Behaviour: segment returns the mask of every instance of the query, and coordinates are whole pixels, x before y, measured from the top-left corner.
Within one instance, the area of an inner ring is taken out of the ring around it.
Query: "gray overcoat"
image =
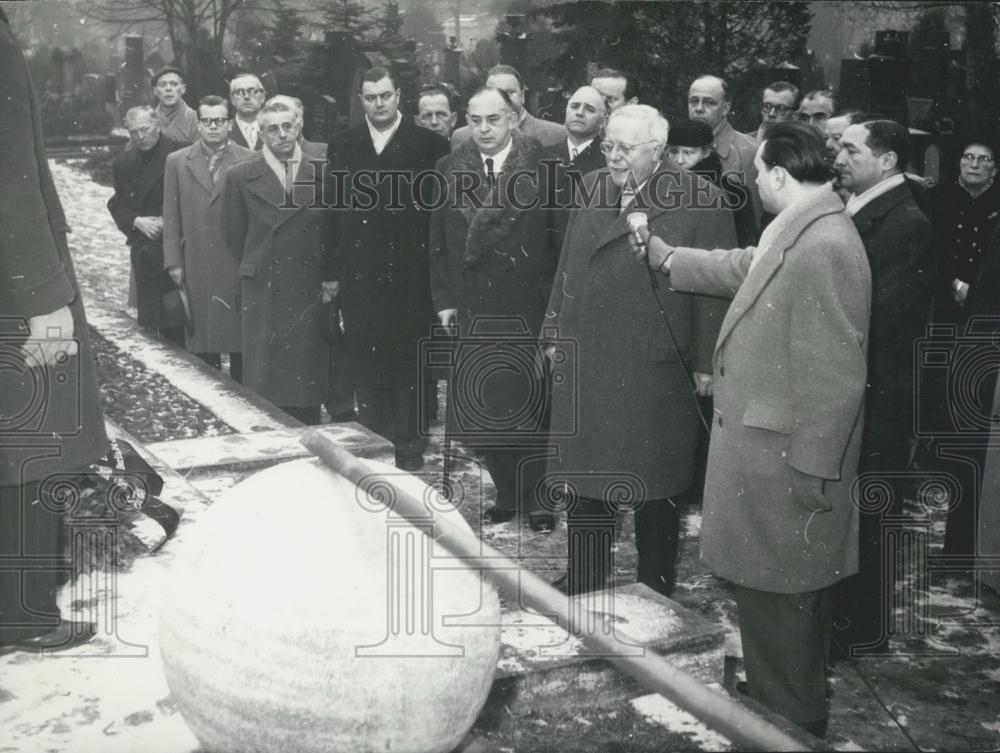
[[[703,251],[679,248],[672,260],[671,284],[678,290],[734,296],[714,350],[714,415],[701,526],[702,557],[717,575],[747,588],[778,593],[804,593],[829,586],[858,571],[859,513],[852,498],[861,445],[872,278],[863,245],[840,200],[831,190],[792,210],[788,224],[751,270],[751,249]],[[795,470],[825,480],[821,498],[794,494]]]
[[[253,151],[230,142],[217,170],[217,178],[213,182],[200,142],[173,153],[167,158],[164,181],[163,230],[164,269],[180,265],[184,270],[184,280],[195,326],[186,331],[186,347],[193,353],[208,353],[239,352],[241,348],[240,312],[237,303],[238,276],[236,259],[226,251],[222,236],[221,217],[221,190],[225,172],[230,166],[254,155]]]

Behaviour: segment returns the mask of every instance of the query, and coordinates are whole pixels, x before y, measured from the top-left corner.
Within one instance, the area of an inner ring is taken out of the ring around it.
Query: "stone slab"
[[[175,469],[203,474],[215,469],[255,470],[289,460],[306,457],[311,454],[299,441],[307,427],[300,426],[275,430],[190,439],[151,444],[149,449]],[[324,424],[321,430],[358,457],[371,458],[393,453],[392,443],[357,423]]]
[[[515,610],[504,614],[501,653],[497,675],[489,703],[502,703],[513,711],[546,708],[564,708],[567,703],[585,708],[605,707],[627,700],[643,692],[634,681],[610,665],[602,656],[590,653],[581,641],[541,614],[523,610]],[[637,655],[653,650],[705,683],[723,681],[725,632],[723,628],[641,584],[631,584],[620,588],[572,597],[574,607],[595,613],[594,625],[609,625],[613,635],[616,627],[637,643],[622,643],[623,648]]]

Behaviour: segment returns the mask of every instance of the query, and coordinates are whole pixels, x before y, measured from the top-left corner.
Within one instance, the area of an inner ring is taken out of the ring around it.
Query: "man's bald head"
[[[578,88],[567,102],[565,124],[567,131],[574,142],[580,143],[595,138],[601,131],[605,123],[609,110],[608,102],[598,89],[592,86],[586,85]]]
[[[689,86],[688,101],[688,110],[689,118],[705,121],[715,130],[725,121],[730,108],[728,86],[724,80],[713,75],[706,75],[698,78]]]

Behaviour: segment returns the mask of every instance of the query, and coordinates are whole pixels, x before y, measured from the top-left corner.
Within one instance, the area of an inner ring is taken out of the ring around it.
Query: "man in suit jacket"
[[[610,109],[604,96],[593,86],[583,86],[576,91],[567,103],[565,126],[567,133],[566,140],[543,149],[543,160],[555,167],[554,179],[550,181],[553,209],[551,214],[557,247],[561,248],[575,187],[579,187],[584,175],[605,166],[606,162],[601,149],[601,137]],[[546,163],[546,171],[551,166]]]
[[[292,103],[269,100],[261,110],[260,125],[265,147],[246,160],[232,165],[224,176],[221,212],[224,243],[239,265],[244,384],[306,425],[320,422],[320,404],[328,398],[329,349],[321,337],[322,289],[320,270],[323,253],[322,212],[317,210],[321,202],[323,153],[309,142],[299,143],[303,122],[300,112]]]
[[[485,87],[493,89],[502,89],[507,93],[514,109],[516,119],[515,126],[521,133],[538,141],[545,147],[560,143],[566,139],[566,130],[562,125],[539,119],[530,114],[524,107],[525,90],[521,76],[516,69],[508,65],[497,65],[489,71]],[[454,131],[451,141],[452,151],[472,138],[472,125],[466,125]]]
[[[176,285],[186,290],[192,314],[192,326],[186,330],[186,348],[216,368],[221,368],[221,353],[230,354],[230,375],[239,382],[242,376],[240,316],[237,292],[238,278],[236,260],[226,250],[222,235],[220,211],[223,176],[230,166],[253,155],[252,151],[231,142],[229,136],[231,125],[228,102],[217,95],[201,99],[198,107],[200,139],[195,143],[168,156],[165,169],[164,220],[164,266]]]
[[[830,191],[822,136],[804,123],[789,122],[772,125],[756,156],[759,187],[765,208],[777,215],[754,248],[710,251],[671,247],[650,235],[638,250],[653,268],[667,272],[674,290],[733,297],[714,351],[715,424],[713,428],[701,528],[702,558],[717,575],[734,584],[749,692],[753,698],[814,734],[824,735],[828,713],[826,694],[826,640],[830,630],[831,586],[858,568],[858,509],[851,493],[861,449],[871,282],[864,247],[839,198]]]
[[[715,151],[722,162],[724,173],[736,172],[743,185],[750,189],[750,196],[758,222],[763,211],[755,180],[756,176],[754,160],[758,143],[753,137],[737,132],[727,120],[731,105],[728,84],[719,77],[708,75],[697,78],[690,86],[688,96],[688,115],[690,119],[703,120],[713,128]]]
[[[70,569],[62,550],[60,513],[40,500],[39,490],[48,480],[64,486],[73,472],[105,454],[107,445],[86,318],[66,241],[67,223],[49,171],[38,104],[20,48],[0,8],[0,147],[0,173],[8,178],[0,183],[0,338],[4,368],[0,369],[0,553],[5,567],[0,573],[0,653],[18,650],[37,652],[67,649],[93,637],[94,626],[60,619],[56,599],[59,577]]]
[[[936,267],[930,222],[916,202],[910,185],[903,172],[910,152],[907,128],[892,121],[875,120],[847,127],[843,132],[835,165],[843,187],[852,192],[845,210],[851,216],[864,244],[871,271],[872,295],[865,419],[859,471],[874,484],[890,486],[892,499],[881,509],[862,508],[859,573],[841,584],[841,598],[835,613],[835,646],[844,655],[886,652],[887,627],[892,625],[891,596],[895,582],[893,566],[886,568],[882,542],[884,517],[901,515],[904,490],[895,475],[906,471],[911,455],[917,395],[915,385],[917,342],[924,336],[930,318]],[[859,498],[868,499],[868,494],[862,486]]]
[[[447,188],[445,199],[432,215],[430,240],[432,297],[441,325],[457,324],[458,336],[448,403],[448,431],[466,446],[480,449],[497,491],[496,506],[487,511],[484,519],[492,524],[511,520],[521,509],[529,512],[529,523],[537,530],[552,530],[552,514],[533,511],[535,492],[545,456],[545,402],[536,343],[558,256],[550,241],[545,208],[545,176],[540,167],[541,145],[513,127],[515,115],[510,98],[503,89],[481,89],[469,99],[468,116],[473,135],[440,164],[446,168]]]
[[[344,322],[347,371],[357,393],[360,422],[394,442],[397,466],[411,471],[421,468],[427,443],[426,426],[421,426],[420,391],[422,383],[421,340],[429,337],[435,319],[430,293],[427,242],[430,214],[422,202],[414,177],[434,168],[435,162],[449,151],[446,139],[413,123],[399,111],[400,92],[387,69],[375,67],[363,74],[360,95],[366,115],[364,124],[333,136],[329,145],[327,200],[335,205],[326,214],[326,241],[329,257],[323,271],[324,285],[337,294]],[[375,197],[363,192],[362,184],[374,187]]]
[[[139,324],[156,329],[162,337],[183,345],[184,330],[167,326],[162,297],[173,285],[163,266],[162,226],[165,163],[167,156],[184,145],[161,134],[159,118],[151,107],[141,106],[129,109],[125,117],[133,148],[124,150],[113,159],[112,166],[114,193],[106,204],[118,227],[126,237],[136,284],[136,298]]]
[[[694,385],[707,392],[713,345],[726,308],[725,300],[672,293],[632,261],[627,215],[636,212],[673,243],[710,248],[735,244],[734,222],[719,189],[695,183],[700,180],[660,162],[669,132],[666,120],[649,105],[626,105],[613,112],[607,126],[608,166],[586,177],[583,193],[591,199],[572,212],[545,318],[545,343],[553,337],[575,344],[576,359],[554,360],[551,416],[554,429],[551,443],[558,450],[548,463],[545,481],[553,494],[566,495],[574,502],[569,509],[569,556],[568,589],[572,594],[604,587],[613,566],[611,549],[615,503],[622,503],[621,489],[634,509],[639,581],[666,596],[673,592],[680,519],[677,498],[692,485],[699,418]],[[697,195],[706,206],[693,206]]]
[[[258,76],[248,73],[242,73],[235,76],[229,83],[230,99],[236,114],[234,121],[235,128],[231,129],[230,140],[245,148],[258,151],[263,147],[257,119],[265,98],[265,89]]]

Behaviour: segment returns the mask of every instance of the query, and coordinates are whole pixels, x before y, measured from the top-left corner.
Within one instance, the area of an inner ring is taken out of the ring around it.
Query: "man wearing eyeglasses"
[[[763,91],[760,111],[762,119],[761,124],[755,135],[758,141],[763,140],[763,133],[766,127],[772,123],[789,121],[794,118],[798,96],[798,89],[795,85],[785,81],[777,81],[768,85]]]
[[[835,613],[834,653],[840,656],[884,654],[893,617],[887,594],[893,594],[894,568],[884,566],[891,553],[883,551],[884,518],[901,515],[904,490],[898,479],[908,467],[913,444],[917,393],[915,383],[917,342],[923,337],[930,318],[936,268],[930,222],[915,197],[916,188],[904,173],[911,152],[907,128],[890,120],[871,120],[848,126],[842,134],[835,164],[843,189],[852,192],[845,207],[863,241],[871,272],[872,290],[865,411],[859,472],[867,476],[872,488],[891,488],[890,500],[887,510],[860,509],[859,574],[841,583],[841,597]],[[862,485],[859,499],[870,498]]]
[[[161,125],[162,134],[167,137],[176,141],[190,143],[198,138],[198,117],[196,112],[184,102],[183,97],[186,91],[183,71],[173,66],[164,66],[152,76],[151,83],[157,102],[156,112]]]
[[[185,343],[188,350],[217,369],[221,368],[221,353],[229,354],[230,375],[237,381],[242,381],[241,333],[237,291],[238,279],[236,260],[226,250],[222,235],[220,211],[223,178],[229,166],[253,156],[252,151],[232,142],[228,101],[216,95],[201,98],[198,108],[200,139],[190,146],[173,153],[167,159],[165,168],[163,217],[164,267],[177,287],[185,291],[191,308],[192,325],[186,329]]]
[[[973,317],[994,317],[1000,314],[996,275],[1000,245],[996,236],[1000,226],[1000,186],[996,183],[998,147],[994,139],[986,134],[966,136],[960,159],[958,180],[937,185],[929,191],[939,268],[933,317],[935,324],[954,326],[956,332],[950,346],[957,352]],[[922,424],[935,432],[935,441],[925,451],[920,462],[921,468],[949,473],[960,480],[962,495],[958,504],[949,506],[944,545],[944,554],[969,558],[977,553],[978,506],[979,482],[975,469],[982,470],[987,437],[981,429],[956,422],[956,406],[948,387],[962,386],[959,359],[953,359],[949,368],[926,373],[922,390]],[[973,405],[982,405],[988,422],[997,368],[985,368],[989,357],[982,359],[977,382],[964,384],[964,397]],[[967,446],[951,451],[960,459],[937,458],[938,435],[962,434]],[[989,319],[979,319],[977,335],[981,341],[997,340]],[[966,345],[964,363],[977,354]]]
[[[256,75],[248,73],[242,73],[232,79],[229,86],[230,100],[236,114],[234,122],[236,127],[232,132],[230,137],[233,142],[241,146],[254,150],[259,150],[263,147],[257,117],[264,103],[265,95],[265,90],[260,80]]]
[[[734,221],[721,190],[661,159],[668,140],[668,123],[655,108],[644,105],[625,105],[611,113],[601,148],[608,166],[584,177],[582,195],[592,198],[571,214],[544,320],[548,342],[569,341],[576,343],[576,359],[551,358],[553,375],[551,423],[556,430],[550,440],[559,452],[548,461],[545,480],[552,494],[568,501],[569,553],[568,592],[577,593],[603,588],[614,573],[611,550],[616,502],[634,507],[638,581],[667,596],[673,592],[680,520],[678,500],[693,484],[699,419],[697,394],[711,395],[711,350],[727,307],[724,300],[674,293],[631,259],[629,215],[642,214],[648,226],[680,243],[705,248],[736,243]]]
[[[221,192],[221,221],[225,246],[238,263],[244,384],[304,424],[320,423],[320,404],[329,398],[329,348],[321,337],[322,307],[321,261],[323,212],[316,209],[322,202],[323,153],[308,142],[299,143],[304,119],[295,105],[273,99],[265,103],[258,116],[264,147],[250,158],[232,165],[224,176]]]
[[[326,211],[325,239],[327,254],[323,277],[327,295],[338,299],[344,322],[345,369],[356,391],[360,423],[393,442],[397,467],[410,471],[423,467],[428,428],[420,421],[427,416],[420,408],[420,387],[426,383],[420,356],[420,342],[429,336],[435,320],[430,294],[427,243],[430,214],[417,191],[434,186],[438,181],[415,182],[416,176],[433,171],[436,161],[448,153],[448,143],[442,136],[418,125],[399,111],[401,92],[391,72],[376,66],[363,73],[358,97],[366,115],[363,124],[334,135],[329,144],[326,201],[334,207]]]

